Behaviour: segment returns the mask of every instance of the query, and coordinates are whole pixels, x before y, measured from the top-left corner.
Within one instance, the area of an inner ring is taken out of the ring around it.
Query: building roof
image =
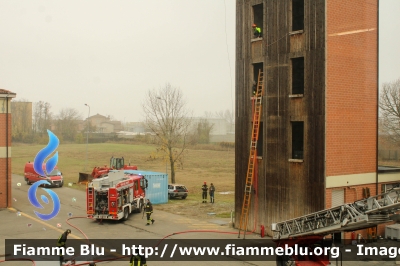
[[[106,119],[110,119],[108,117],[101,115],[97,113],[96,115],[93,115],[89,117],[89,119],[93,118],[97,118],[97,117]]]
[[[0,88],[0,97],[15,97],[16,95],[17,94],[10,91],[3,89]],[[5,95],[7,96],[4,96]]]

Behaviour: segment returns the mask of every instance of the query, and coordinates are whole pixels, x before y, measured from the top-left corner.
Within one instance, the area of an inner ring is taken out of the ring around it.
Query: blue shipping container
[[[146,198],[150,199],[151,203],[154,204],[158,204],[167,203],[168,201],[168,175],[164,173],[154,172],[150,171],[132,170],[125,170],[124,172],[128,174],[130,174],[143,175],[148,181],[148,186],[146,190]]]

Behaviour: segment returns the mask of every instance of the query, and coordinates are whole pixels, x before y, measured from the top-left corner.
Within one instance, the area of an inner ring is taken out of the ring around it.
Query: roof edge
[[[0,88],[0,97],[5,97],[3,98],[7,97],[12,98],[16,97],[16,93],[3,89]]]

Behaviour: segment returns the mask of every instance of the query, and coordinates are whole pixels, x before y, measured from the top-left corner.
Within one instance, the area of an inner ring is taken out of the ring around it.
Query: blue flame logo
[[[45,165],[46,167],[45,173],[43,170],[44,159],[56,150],[59,144],[58,138],[49,130],[47,130],[49,137],[49,142],[47,146],[38,152],[35,158],[33,163],[35,172],[39,175],[44,177],[53,170],[57,164],[58,160],[58,151],[49,159]],[[42,214],[36,211],[34,211],[38,218],[45,220],[49,220],[55,217],[59,213],[60,209],[60,201],[58,195],[50,189],[41,188],[49,194],[54,204],[53,211],[49,214]],[[36,197],[36,193],[39,186],[43,184],[51,185],[47,180],[41,180],[36,182],[29,188],[28,193],[28,198],[32,205],[38,208],[43,209],[43,207],[38,201]],[[49,202],[48,198],[44,195],[41,195],[41,198],[44,203],[48,204]]]
[[[43,220],[49,220],[53,218],[59,213],[60,209],[60,201],[57,194],[53,191],[49,189],[43,188],[42,189],[44,190],[49,194],[51,198],[54,203],[53,211],[49,214],[42,214],[36,211],[33,212],[37,215],[37,217]],[[51,184],[47,181],[43,180],[36,182],[29,188],[28,193],[28,197],[32,205],[40,209],[43,209],[43,207],[38,201],[36,197],[36,192],[39,186],[43,184]],[[48,198],[45,195],[41,195],[41,198],[47,205],[49,202]]]
[[[47,176],[47,174],[54,170],[55,166],[57,165],[58,159],[58,152],[56,152],[54,156],[49,159],[46,164],[46,175],[43,170],[43,165],[45,158],[55,151],[59,144],[59,141],[57,137],[49,130],[47,130],[49,137],[49,142],[47,146],[38,152],[34,160],[34,168],[35,172],[41,176]]]

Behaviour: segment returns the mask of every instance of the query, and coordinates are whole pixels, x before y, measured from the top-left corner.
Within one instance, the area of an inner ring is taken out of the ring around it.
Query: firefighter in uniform
[[[208,187],[206,183],[206,181],[204,181],[204,183],[202,187],[202,195],[203,203],[207,203],[207,199]]]
[[[146,214],[147,218],[147,222],[146,226],[151,224],[149,223],[151,222],[153,224],[155,220],[151,218],[151,214],[153,213],[153,208],[151,203],[149,199],[148,198],[144,209],[144,210]]]
[[[65,244],[67,240],[68,235],[72,232],[71,231],[70,229],[67,229],[59,238],[57,243],[58,247],[63,247],[65,250]],[[60,255],[60,265],[64,260],[64,259],[63,255]]]
[[[209,189],[210,199],[210,203],[214,203],[214,198],[215,188],[212,182]]]
[[[147,266],[146,261],[146,260],[145,256],[139,254],[139,249],[136,249],[135,253],[137,254],[135,256],[133,253],[130,259],[130,266]]]
[[[253,96],[256,96],[257,90],[257,82],[255,81],[253,81],[252,92]]]
[[[254,38],[260,38],[261,36],[261,28],[259,27],[255,24],[252,25],[254,36]]]

